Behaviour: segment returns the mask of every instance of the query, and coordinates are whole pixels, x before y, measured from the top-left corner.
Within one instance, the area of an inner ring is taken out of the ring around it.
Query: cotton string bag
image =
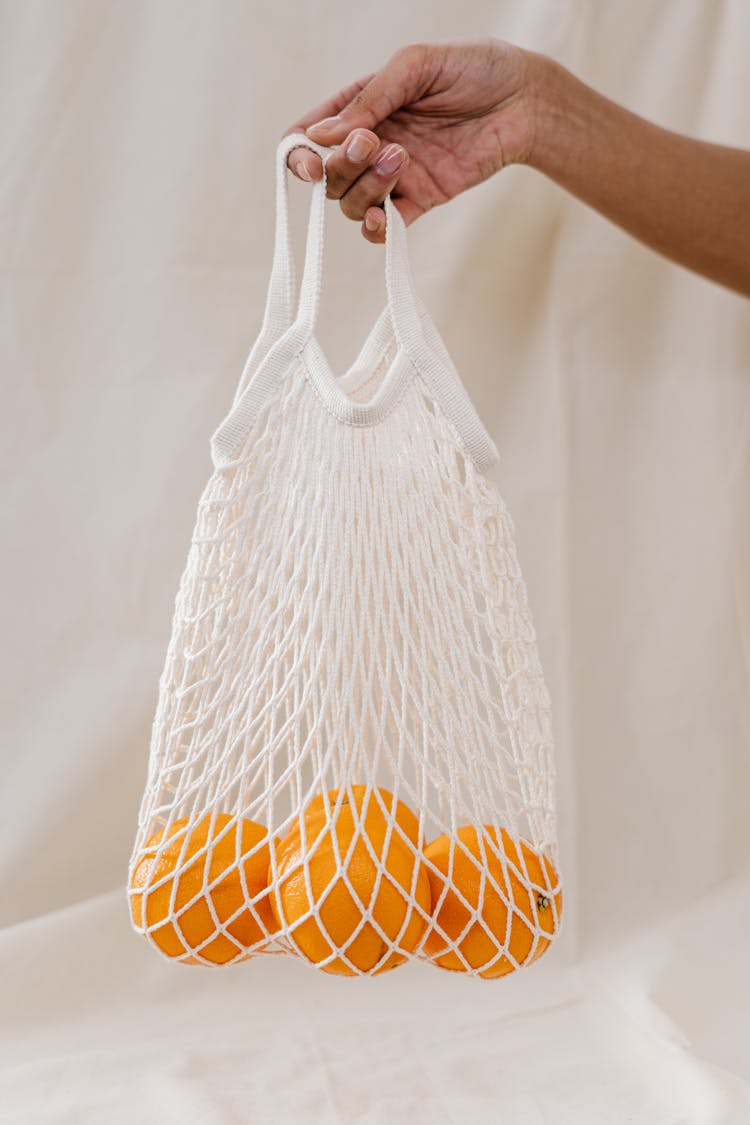
[[[262,327],[245,365],[231,408],[211,439],[213,471],[199,501],[196,524],[175,603],[172,632],[162,675],[128,884],[133,927],[159,952],[184,963],[216,967],[263,955],[291,954],[327,972],[369,976],[413,959],[493,980],[536,959],[560,930],[561,902],[549,704],[509,514],[487,472],[499,458],[432,320],[413,289],[404,221],[389,196],[384,200],[386,304],[349,371],[336,378],[316,337],[323,260],[327,149],[295,133],[278,144],[274,256]],[[289,224],[287,155],[300,144],[319,154],[325,172],[313,185],[303,274],[297,306]]]

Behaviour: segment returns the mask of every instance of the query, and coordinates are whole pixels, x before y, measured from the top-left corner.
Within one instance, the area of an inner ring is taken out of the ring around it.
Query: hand
[[[430,209],[483,181],[508,164],[526,161],[534,139],[530,74],[534,55],[492,37],[405,46],[397,51],[380,70],[353,83],[311,111],[284,133],[303,132],[324,146],[337,146],[326,162],[327,197],[338,199],[346,217],[363,222],[362,233],[369,242],[384,242],[385,220],[381,204],[389,191],[407,226]],[[288,156],[288,167],[301,179],[316,181],[322,177],[322,163],[317,154],[298,146]]]

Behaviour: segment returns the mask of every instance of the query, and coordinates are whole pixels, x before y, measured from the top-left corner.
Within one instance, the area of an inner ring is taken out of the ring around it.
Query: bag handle
[[[283,372],[285,364],[306,345],[315,330],[320,304],[327,183],[326,163],[334,149],[320,145],[301,133],[293,133],[282,139],[276,151],[276,212],[274,253],[262,328],[246,362],[229,412],[211,439],[212,454],[215,464],[226,463],[245,429],[250,424],[262,400],[263,390],[257,383],[263,369],[263,383],[271,381],[270,371]],[[405,224],[388,196],[385,202],[387,221],[385,253],[388,302],[370,339],[376,349],[387,336],[387,322],[390,318],[397,341],[408,353],[422,337],[419,310],[408,265]],[[307,147],[320,156],[323,166],[323,178],[313,184],[307,234],[304,270],[296,316],[292,315],[295,285],[295,271],[290,235],[287,156],[296,147]]]
[[[389,193],[384,202],[386,220],[385,263],[387,298],[395,336],[401,348],[411,355],[423,339],[420,317],[409,263],[406,240],[406,229],[402,216],[393,203]],[[327,187],[326,164],[332,150],[315,146],[323,162],[323,177],[314,183],[304,267],[297,316],[292,330],[300,346],[304,346],[314,333],[318,318],[322,280]],[[309,146],[311,142],[303,135],[297,135],[292,147],[305,143]]]
[[[277,202],[274,255],[262,330],[248,358],[230,411],[211,439],[212,458],[217,468],[230,463],[266,396],[267,390],[284,372],[295,355],[299,354],[314,335],[319,310],[322,275],[327,179],[326,163],[333,150],[311,141],[303,132],[285,136],[277,147]],[[498,454],[445,350],[429,345],[426,332],[437,339],[438,333],[416,295],[408,256],[406,226],[389,193],[384,202],[386,220],[385,259],[387,306],[396,340],[422,376],[453,423],[459,437],[481,472],[498,462]],[[287,158],[292,149],[305,146],[320,155],[324,175],[313,184],[308,226],[304,268],[296,317],[291,320],[294,289],[294,267],[289,232]]]
[[[286,161],[292,150],[302,145],[316,152],[324,163],[332,150],[314,142],[302,134],[290,134],[279,143],[276,154],[275,226],[273,258],[261,330],[245,363],[234,397],[233,404],[237,403],[259,362],[271,347],[292,325],[295,308],[296,271],[291,240],[289,216],[289,169]]]
[[[293,323],[296,280],[296,274],[289,220],[289,170],[287,160],[290,152],[299,147],[306,147],[319,155],[323,163],[325,184],[325,166],[328,158],[334,150],[311,140],[305,134],[295,133],[283,138],[277,147],[276,158],[276,198],[274,247],[272,265],[261,330],[244,366],[233,400],[235,404],[243,392],[258,362]],[[324,208],[315,219],[320,226],[320,245],[323,239]],[[381,323],[379,332],[375,333],[377,347],[385,335],[385,325]],[[316,298],[316,316],[319,298],[320,277],[318,277],[318,294]],[[421,302],[416,298],[420,313],[424,312]],[[400,249],[402,260],[405,255],[405,244]],[[409,284],[413,295],[413,283]],[[409,335],[414,335],[413,327]]]
[[[477,413],[433,322],[416,294],[409,260],[406,225],[389,193],[384,200],[386,222],[385,245],[385,262],[387,305],[397,343],[410,359],[452,423],[465,450],[482,473],[499,461],[498,451]],[[299,349],[303,348],[314,333],[319,309],[323,255],[326,191],[326,160],[331,150],[325,150],[322,179],[314,184],[304,270],[297,318],[291,332]],[[302,134],[295,143],[310,143]]]

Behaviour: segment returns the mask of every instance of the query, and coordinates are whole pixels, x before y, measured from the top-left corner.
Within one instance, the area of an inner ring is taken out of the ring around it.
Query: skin
[[[389,191],[406,224],[512,164],[524,164],[539,171],[660,254],[739,293],[750,297],[750,151],[707,143],[666,130],[634,114],[590,88],[553,60],[491,37],[404,46],[380,70],[364,76],[305,114],[284,133],[305,132],[312,140],[334,149],[327,163],[327,197],[338,200],[345,216],[361,223],[362,234],[369,242],[382,243],[386,235],[382,202]],[[298,147],[289,154],[288,167],[300,178],[315,182],[322,177],[322,160],[310,150]],[[380,160],[391,155],[397,162],[382,166]],[[354,140],[360,140],[362,152],[349,149]]]

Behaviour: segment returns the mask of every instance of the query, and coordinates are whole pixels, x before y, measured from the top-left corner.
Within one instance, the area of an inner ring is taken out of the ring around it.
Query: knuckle
[[[326,189],[326,197],[329,199],[339,199],[342,195],[345,189],[338,177],[334,176],[333,177],[329,176],[327,180]]]
[[[346,176],[337,166],[335,162],[333,163],[329,160],[326,167],[326,194],[328,199],[338,199],[348,190],[350,183]]]
[[[392,56],[394,60],[408,64],[415,63],[423,58],[428,49],[428,45],[421,42],[413,42],[415,43],[406,44],[397,49]]]
[[[347,218],[354,220],[363,220],[365,209],[361,202],[359,203],[347,194],[340,197],[340,206],[343,213]]]
[[[369,100],[364,90],[360,90],[355,96],[350,103],[350,107],[359,108],[366,105]]]

